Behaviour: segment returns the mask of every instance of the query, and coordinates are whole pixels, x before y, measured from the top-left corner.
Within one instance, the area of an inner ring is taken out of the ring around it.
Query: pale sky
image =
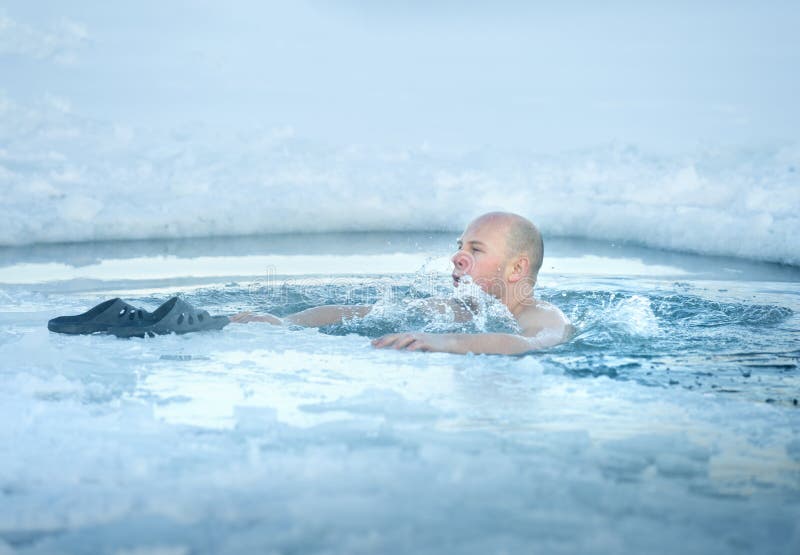
[[[556,152],[610,143],[632,144],[657,151],[678,151],[700,145],[751,146],[794,141],[800,128],[800,9],[797,2],[611,2],[433,2],[381,2],[141,1],[137,2],[0,0],[0,94],[19,107],[46,98],[83,117],[114,124],[174,129],[201,123],[229,130],[286,127],[301,137],[336,144],[432,145],[443,149],[492,147]]]

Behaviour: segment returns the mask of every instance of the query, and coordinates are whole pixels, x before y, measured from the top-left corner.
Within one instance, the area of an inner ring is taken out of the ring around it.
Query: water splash
[[[418,272],[409,288],[399,291],[387,287],[375,301],[371,312],[365,318],[353,318],[340,325],[325,327],[324,332],[336,334],[355,333],[372,337],[394,332],[420,331],[430,333],[467,333],[496,332],[519,333],[519,327],[513,316],[500,301],[484,292],[467,277],[457,289],[449,285],[446,278],[440,275],[436,280],[428,276],[423,280]]]

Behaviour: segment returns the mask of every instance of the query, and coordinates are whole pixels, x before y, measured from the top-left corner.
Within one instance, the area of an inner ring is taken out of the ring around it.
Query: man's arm
[[[406,333],[389,334],[374,340],[371,344],[378,348],[392,348],[400,350],[435,352],[445,352],[457,354],[473,353],[478,354],[502,354],[509,355],[520,354],[558,344],[562,341],[561,337],[548,334],[541,334],[534,337],[527,337],[506,333],[452,334]]]
[[[372,309],[372,305],[326,305],[308,309],[288,316],[283,319],[285,323],[307,327],[319,327],[343,322],[344,319],[361,318],[367,315]]]
[[[320,327],[332,324],[340,323],[346,318],[364,318],[372,309],[374,305],[325,305],[309,309],[280,318],[270,314],[255,314],[251,312],[244,312],[236,314],[230,317],[232,323],[266,322],[276,325],[298,325],[306,327]],[[460,322],[467,321],[471,318],[471,314],[464,302],[451,299],[442,299],[432,298],[425,300],[425,306],[432,311],[440,313],[452,312],[455,321]]]
[[[250,312],[239,313],[230,317],[231,321],[237,323],[260,322],[267,322],[274,325],[298,325],[306,327],[318,327],[340,323],[346,318],[363,317],[371,311],[373,305],[326,305],[312,308],[280,318],[270,314],[257,315]]]
[[[407,333],[389,334],[372,341],[372,345],[378,348],[390,348],[416,351],[445,352],[460,354],[472,353],[477,354],[498,354],[513,355],[554,346],[566,341],[571,333],[572,327],[560,311],[549,311],[545,316],[529,323],[529,328],[523,329],[521,335],[504,333],[454,334]]]

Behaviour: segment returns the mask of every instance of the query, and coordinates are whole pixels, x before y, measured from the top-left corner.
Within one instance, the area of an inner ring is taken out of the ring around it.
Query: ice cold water
[[[526,356],[463,356],[374,350],[368,338],[393,330],[468,331],[514,329],[501,309],[488,302],[478,320],[464,326],[425,311],[423,297],[451,294],[446,255],[452,237],[426,234],[364,234],[122,243],[4,249],[0,259],[0,553],[653,553],[797,553],[800,549],[800,351],[798,347],[800,272],[796,268],[730,259],[671,254],[601,243],[551,240],[537,295],[560,306],[577,328],[568,344]],[[280,314],[326,303],[380,303],[382,315],[318,330],[277,328],[266,324],[232,325],[219,332],[127,340],[104,336],[63,336],[46,331],[47,318],[78,313],[113,295],[150,310],[175,293],[215,314],[259,309]]]

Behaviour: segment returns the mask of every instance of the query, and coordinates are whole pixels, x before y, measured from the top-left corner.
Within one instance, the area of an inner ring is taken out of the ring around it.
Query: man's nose
[[[468,272],[472,264],[472,258],[468,254],[463,251],[458,251],[452,256],[451,260],[455,267],[457,269],[463,272]]]

